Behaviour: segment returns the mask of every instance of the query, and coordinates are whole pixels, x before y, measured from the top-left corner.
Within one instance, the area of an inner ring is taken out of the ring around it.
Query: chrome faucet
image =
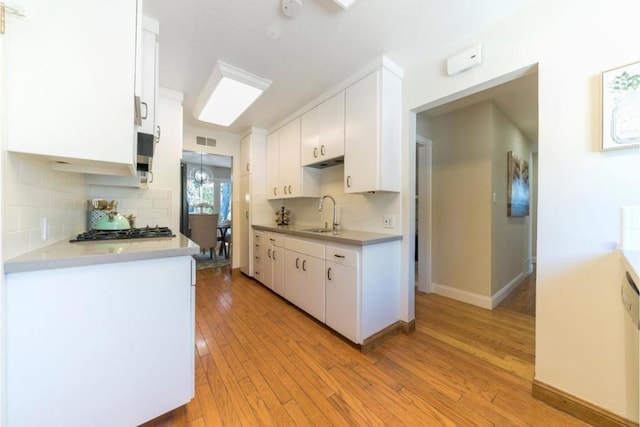
[[[335,200],[332,196],[328,195],[325,195],[321,197],[318,209],[320,211],[324,210],[323,209],[323,204],[325,199],[328,198],[333,202],[333,222],[332,227],[334,232],[336,232],[339,224],[338,225],[337,217],[336,204]]]

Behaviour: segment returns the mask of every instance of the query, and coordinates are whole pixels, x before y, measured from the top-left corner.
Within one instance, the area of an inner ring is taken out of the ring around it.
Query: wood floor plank
[[[170,426],[242,426],[246,425],[303,426],[349,425],[354,426],[566,426],[584,426],[581,422],[531,397],[535,347],[535,318],[500,306],[492,312],[436,295],[415,293],[416,330],[411,334],[394,336],[366,355],[323,325],[254,280],[224,268],[197,271],[195,371],[196,397],[188,404],[171,412]]]

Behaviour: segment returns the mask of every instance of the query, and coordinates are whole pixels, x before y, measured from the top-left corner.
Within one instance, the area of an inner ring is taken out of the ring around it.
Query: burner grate
[[[133,228],[125,230],[91,230],[77,235],[75,239],[70,240],[70,242],[97,241],[135,239],[145,238],[176,237],[168,227],[151,227],[147,226],[142,228]]]

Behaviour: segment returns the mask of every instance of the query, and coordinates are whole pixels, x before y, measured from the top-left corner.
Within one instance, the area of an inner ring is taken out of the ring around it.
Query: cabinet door
[[[252,236],[251,225],[250,199],[251,195],[251,175],[246,175],[241,177],[240,182],[240,193],[242,196],[240,200],[240,210],[241,208],[239,225],[237,229],[239,233],[239,238],[240,270],[244,273],[250,276],[253,276],[252,265],[252,240],[250,237]]]
[[[278,183],[282,192],[281,196],[285,198],[301,196],[301,175],[300,154],[300,117],[282,127],[279,131],[279,168]]]
[[[284,252],[285,250],[281,247],[275,246],[271,246],[272,252],[271,251],[272,271],[272,290],[281,296],[285,296],[285,276],[284,265],[285,259]]]
[[[241,141],[240,146],[240,176],[250,173],[250,135],[246,135]]]
[[[326,313],[325,323],[330,327],[357,344],[358,336],[358,323],[357,278],[357,268],[331,261],[326,261],[326,279],[325,283],[326,301],[325,313]]]
[[[378,147],[380,139],[380,110],[379,100],[380,72],[375,72],[346,89],[345,110],[345,147],[344,188],[346,193],[354,193],[370,191],[376,188],[379,168]]]
[[[300,274],[299,272],[302,260],[302,255],[297,252],[284,249],[284,297],[296,306],[300,306],[301,294]]]
[[[267,136],[267,151],[266,155],[267,161],[267,168],[266,172],[267,178],[267,199],[275,199],[282,198],[282,190],[279,186],[279,131],[275,131]]]
[[[300,307],[321,322],[325,322],[325,291],[324,268],[324,260],[317,258],[303,255],[300,267],[300,282],[301,286],[300,293]]]
[[[142,123],[137,130],[143,133],[152,134],[156,134],[156,111],[157,89],[157,54],[158,50],[156,34],[151,31],[142,30],[140,66],[141,74],[140,79],[136,78],[137,85],[139,79],[140,88],[139,92],[141,105],[141,115]]]
[[[340,92],[318,106],[318,125],[319,133],[318,152],[321,159],[328,160],[344,156],[345,126],[345,91]]]
[[[44,0],[22,0],[19,7],[28,13],[28,19],[13,20],[7,39],[6,60],[6,121],[12,125],[7,128],[7,150],[36,154],[58,159],[64,158],[68,162],[85,168],[89,165],[116,168],[119,173],[135,174],[134,117],[133,113],[136,60],[137,3],[129,0],[116,0],[108,2],[80,2],[69,0],[52,1]]]
[[[319,143],[320,132],[319,127],[319,107],[316,107],[301,116],[301,165],[304,166],[314,164],[320,160]]]
[[[273,286],[273,281],[272,272],[273,268],[272,259],[272,245],[268,244],[268,239],[266,239],[267,234],[265,232],[265,238],[263,243],[261,247],[261,269],[262,267],[261,275],[262,279],[261,282],[271,290]]]

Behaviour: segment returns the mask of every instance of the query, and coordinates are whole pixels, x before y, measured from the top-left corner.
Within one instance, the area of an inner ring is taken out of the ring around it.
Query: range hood
[[[154,153],[155,139],[154,135],[138,132],[137,135],[137,151],[136,170],[139,171],[148,172],[152,170],[152,161]]]
[[[340,165],[344,164],[344,157],[337,157],[339,158],[335,158],[327,160],[322,160],[317,163],[307,165],[304,167],[308,167],[318,169],[322,169],[333,166]]]

